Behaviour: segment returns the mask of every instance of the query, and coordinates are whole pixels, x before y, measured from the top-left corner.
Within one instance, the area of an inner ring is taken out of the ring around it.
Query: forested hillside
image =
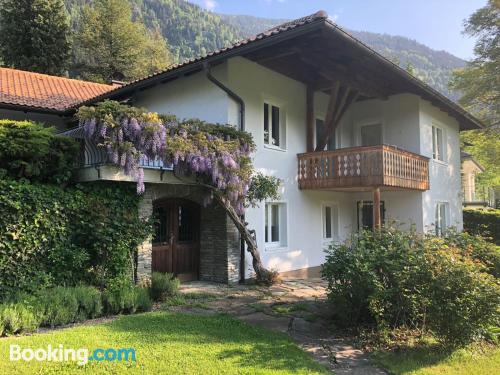
[[[285,21],[284,19],[269,19],[250,16],[224,15],[209,12],[184,0],[132,0],[134,17],[141,20],[151,29],[158,28],[167,40],[175,60],[179,61],[201,55],[229,44],[238,39],[261,32]],[[435,51],[426,46],[415,41],[404,37],[360,31],[348,31],[386,57],[397,63],[405,69],[411,66],[414,74],[454,100],[458,98],[457,93],[450,92],[448,88],[448,82],[452,70],[466,65],[464,61],[444,51]],[[73,26],[82,5],[93,0],[65,0]]]

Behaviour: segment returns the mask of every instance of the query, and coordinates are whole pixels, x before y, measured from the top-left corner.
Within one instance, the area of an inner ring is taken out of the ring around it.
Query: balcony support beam
[[[373,190],[373,220],[374,230],[380,230],[381,228],[381,198],[380,189],[381,188],[377,187]]]

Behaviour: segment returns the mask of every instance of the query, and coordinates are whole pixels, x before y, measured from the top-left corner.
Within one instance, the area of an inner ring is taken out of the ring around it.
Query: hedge
[[[32,181],[56,183],[64,183],[70,180],[74,169],[74,163],[78,156],[79,144],[74,139],[56,135],[54,128],[28,121],[0,120],[0,176],[8,176],[12,178],[25,178]]]
[[[464,230],[475,235],[483,235],[487,237],[490,237],[495,244],[500,245],[500,209],[467,209],[463,211],[464,226]]]
[[[151,229],[150,221],[139,218],[138,206],[139,198],[135,192],[135,185],[126,183],[96,183],[65,188],[46,184],[30,183],[25,180],[0,179],[0,281],[0,300],[13,293],[22,292],[32,293],[41,288],[59,285],[72,285],[83,284],[104,287],[109,280],[125,274],[129,275],[137,246],[146,239]]]

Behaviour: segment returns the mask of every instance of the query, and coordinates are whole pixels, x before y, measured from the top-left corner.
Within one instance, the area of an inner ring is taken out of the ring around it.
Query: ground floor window
[[[443,202],[439,202],[436,204],[435,219],[435,231],[436,235],[441,236],[444,232],[448,224],[446,223],[448,222],[447,217],[447,203]]]
[[[358,223],[358,230],[362,229],[366,229],[370,230],[373,229],[374,224],[373,217],[373,201],[357,201]],[[385,221],[385,205],[384,201],[381,201],[381,219],[383,225]]]
[[[332,240],[338,238],[338,209],[337,205],[333,204],[324,204],[322,208],[323,233],[323,240]]]
[[[286,207],[285,203],[266,203],[265,208],[265,238],[266,248],[281,247],[286,246]]]

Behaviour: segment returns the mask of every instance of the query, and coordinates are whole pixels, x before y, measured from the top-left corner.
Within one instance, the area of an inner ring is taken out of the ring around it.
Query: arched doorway
[[[153,213],[156,221],[152,247],[152,270],[159,272],[167,272],[172,273],[182,281],[197,280],[199,276],[200,246],[200,207],[196,203],[182,199],[164,199],[153,202]]]

